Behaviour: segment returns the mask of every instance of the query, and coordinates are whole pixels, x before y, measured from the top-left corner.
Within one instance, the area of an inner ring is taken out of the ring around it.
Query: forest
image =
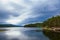
[[[54,16],[50,18],[49,18],[41,23],[29,24],[24,25],[24,27],[60,27],[60,16]]]

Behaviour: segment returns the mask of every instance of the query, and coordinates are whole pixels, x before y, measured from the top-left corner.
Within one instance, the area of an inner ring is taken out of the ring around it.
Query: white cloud
[[[18,17],[14,17],[12,14],[8,20],[6,20],[7,23],[16,24],[20,22],[20,23],[29,18],[33,18],[37,17],[37,15],[33,16],[31,13],[32,5],[30,5],[23,2],[25,1],[21,0],[2,0],[2,4],[6,10],[10,11],[11,13],[18,12],[16,13],[20,15]],[[13,5],[12,7],[10,3],[14,3],[23,7],[24,7],[24,9],[19,11],[20,10],[16,10],[16,9]]]
[[[0,0],[2,4],[8,4],[9,2],[9,0]]]
[[[12,15],[10,20],[9,18],[6,22],[8,23],[15,24],[21,23],[25,20],[31,18],[35,18],[41,15],[34,15],[30,14],[29,10],[28,12],[24,13],[17,17],[14,17]]]
[[[27,0],[1,0],[1,4],[2,8],[3,8],[11,13],[10,18],[6,20],[7,23],[16,24],[21,23],[25,20],[31,18],[35,18],[39,16],[43,16],[45,14],[40,13],[36,15],[37,14],[32,13],[33,10],[31,10],[35,7],[41,6],[39,7],[41,8],[39,8],[40,10],[43,5],[45,6],[43,7],[47,6],[47,8],[49,11],[53,11],[57,9],[59,9],[54,6],[59,2],[55,0],[28,0],[30,2],[24,2],[27,1]],[[19,5],[17,6],[20,7],[20,6],[24,8],[19,8],[18,8],[14,6],[15,5]],[[12,15],[15,14],[13,15],[17,14],[20,15],[16,17]],[[11,4],[15,4],[13,5]]]
[[[27,15],[29,14],[25,13],[23,14],[22,14],[18,17],[11,17],[11,19],[9,19],[6,21],[7,23],[16,24],[23,21],[27,18],[29,17]]]

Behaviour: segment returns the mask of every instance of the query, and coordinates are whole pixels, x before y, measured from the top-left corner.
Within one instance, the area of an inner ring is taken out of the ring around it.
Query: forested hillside
[[[29,24],[23,26],[25,27],[41,27],[42,25],[42,23],[36,23],[34,24]]]
[[[54,16],[50,18],[49,18],[41,23],[29,24],[23,26],[25,27],[60,27],[60,16]]]
[[[44,26],[47,27],[45,26],[52,27],[60,27],[60,16],[56,16],[51,18],[50,18],[47,20],[43,22],[43,26]]]

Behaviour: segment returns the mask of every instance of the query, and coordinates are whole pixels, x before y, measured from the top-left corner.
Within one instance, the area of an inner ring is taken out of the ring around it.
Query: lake
[[[5,30],[6,31],[1,31],[0,34],[0,40],[60,40],[60,33],[57,33],[49,31],[43,31],[42,28],[30,28],[18,27],[11,27],[7,28],[0,28],[1,29]]]

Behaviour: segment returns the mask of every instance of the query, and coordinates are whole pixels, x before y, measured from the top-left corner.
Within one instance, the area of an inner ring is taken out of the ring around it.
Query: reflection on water
[[[40,30],[42,29],[36,28],[29,28],[17,27],[14,27],[10,28],[0,28],[2,29],[6,29],[6,31],[0,32],[0,40],[46,40],[48,39],[44,36],[42,31]],[[36,30],[37,30],[37,31],[36,32]],[[38,31],[39,30],[41,31]]]
[[[60,33],[57,33],[49,31],[43,31],[42,29],[36,28],[30,28],[18,27],[13,27],[9,28],[0,28],[0,31],[2,29],[7,31],[1,31],[0,34],[0,40],[60,40]]]
[[[49,31],[43,31],[44,35],[50,39],[51,40],[60,40],[60,33]]]

